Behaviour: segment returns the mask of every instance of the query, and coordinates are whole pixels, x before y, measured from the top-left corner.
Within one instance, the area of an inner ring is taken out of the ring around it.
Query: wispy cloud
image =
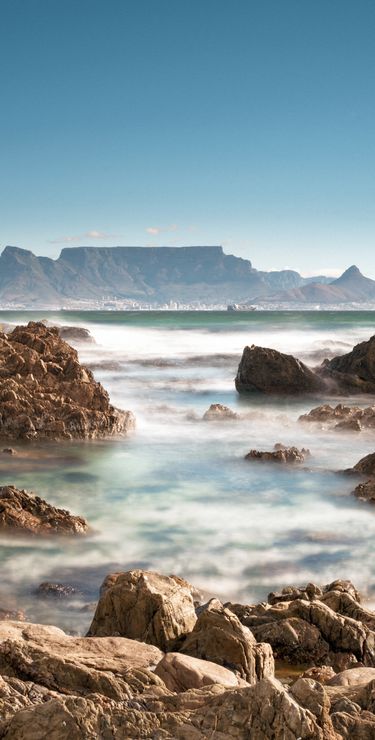
[[[80,234],[74,235],[66,235],[49,240],[47,241],[51,244],[67,244],[80,241],[89,239],[94,240],[110,240],[121,236],[117,234],[113,234],[94,229]]]
[[[321,267],[323,268],[318,268],[311,271],[302,271],[301,274],[305,277],[311,277],[324,275],[325,276],[334,278],[338,277],[343,273],[344,269],[342,268],[333,268]]]
[[[150,226],[145,229],[145,231],[149,234],[153,236],[156,236],[162,233],[168,233],[177,231],[178,227],[177,224],[172,224],[168,226]]]

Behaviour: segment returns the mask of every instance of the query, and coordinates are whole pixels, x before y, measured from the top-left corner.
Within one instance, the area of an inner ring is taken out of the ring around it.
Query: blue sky
[[[150,245],[223,244],[225,251],[249,258],[257,268],[278,269],[289,266],[308,274],[341,270],[355,261],[367,275],[375,277],[375,2],[366,0],[172,0],[0,0],[0,145],[0,245],[14,244],[56,257],[64,245]]]

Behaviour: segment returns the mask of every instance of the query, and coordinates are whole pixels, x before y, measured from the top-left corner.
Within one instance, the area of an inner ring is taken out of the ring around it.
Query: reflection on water
[[[54,504],[87,517],[93,532],[83,539],[47,540],[1,537],[3,602],[15,595],[31,620],[55,623],[69,630],[82,631],[88,626],[101,581],[109,570],[143,567],[181,574],[208,592],[223,598],[251,602],[288,583],[328,582],[338,577],[349,577],[370,594],[375,585],[374,546],[375,510],[350,496],[354,480],[331,472],[350,466],[374,448],[372,430],[359,433],[326,432],[296,420],[321,399],[291,401],[237,396],[233,380],[244,344],[256,343],[293,353],[311,363],[346,349],[373,334],[373,313],[286,314],[258,313],[238,316],[222,314],[65,314],[54,317],[61,324],[87,325],[98,343],[78,346],[81,360],[94,367],[95,376],[109,391],[114,405],[132,409],[137,415],[137,431],[128,439],[56,445],[17,445],[17,456],[0,456],[1,484],[10,483],[34,491]],[[270,464],[244,462],[243,456],[250,448],[271,449],[276,441],[310,448],[308,467],[286,469]],[[65,581],[77,589],[68,601],[38,598],[34,593],[41,580]],[[202,422],[202,415],[210,404],[218,402],[226,404],[241,414],[239,420],[219,423]],[[21,323],[26,315],[3,314],[2,320]]]

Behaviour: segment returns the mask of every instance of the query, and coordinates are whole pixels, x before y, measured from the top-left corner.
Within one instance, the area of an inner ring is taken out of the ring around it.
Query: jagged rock
[[[181,639],[194,628],[196,617],[191,585],[176,576],[165,576],[149,571],[135,570],[110,576],[112,585],[108,585],[108,576],[97,607],[88,635],[89,636],[120,635],[154,645],[163,650],[172,650]]]
[[[319,392],[324,390],[324,384],[321,378],[301,362],[292,356],[281,353],[273,349],[264,348],[253,345],[244,348],[235,381],[235,385],[238,392],[259,392],[271,394],[290,395]]]
[[[215,663],[179,653],[168,653],[162,659],[155,668],[155,674],[163,680],[168,689],[179,692],[194,688],[200,688],[207,685],[218,684],[225,686],[232,687],[245,684],[235,673],[222,666]]]
[[[135,425],[132,413],[120,411],[110,405],[108,395],[100,383],[96,382],[90,370],[80,365],[76,351],[60,337],[57,328],[47,328],[43,323],[29,322],[28,326],[18,326],[8,336],[0,332],[0,437],[8,439],[65,439],[102,437],[129,431]]]
[[[35,595],[41,598],[46,599],[63,600],[71,598],[75,596],[80,595],[80,592],[74,587],[68,584],[55,583],[49,582],[43,582],[36,588]]]
[[[251,684],[262,678],[274,675],[274,661],[270,645],[258,644],[250,630],[243,626],[237,617],[227,609],[216,599],[212,599],[200,613],[194,628],[180,647],[180,652],[216,663],[237,671],[241,677]]]
[[[324,426],[333,427],[338,430],[359,431],[363,428],[375,428],[375,406],[363,408],[356,406],[346,406],[339,404],[333,407],[328,404],[324,404],[299,417],[299,421],[304,422],[314,422]]]
[[[85,519],[71,514],[66,510],[55,508],[39,497],[18,489],[13,486],[2,486],[0,490],[0,531],[16,532],[35,535],[82,535],[88,531],[88,525]]]
[[[254,449],[249,452],[245,457],[246,460],[259,460],[265,462],[273,462],[285,464],[298,463],[304,462],[306,457],[310,456],[310,451],[304,448],[300,450],[295,447],[284,447],[283,445],[277,444],[273,451],[259,451]]]
[[[239,415],[227,406],[218,403],[216,404],[211,404],[208,410],[204,413],[203,418],[204,421],[211,421],[234,420],[239,419]]]
[[[284,600],[285,593],[279,601],[276,595],[272,594],[272,603],[262,603],[255,606],[228,604],[227,607],[235,613],[243,624],[249,627],[257,640],[269,642],[272,646],[276,657],[294,663],[303,663],[309,666],[331,665],[339,671],[359,662],[367,666],[375,667],[375,614],[360,606],[358,593],[350,582],[337,581],[324,587],[319,591],[310,587],[308,595],[306,589],[289,589],[289,600]]]
[[[309,710],[301,706],[295,698],[275,679],[266,679],[252,686],[244,688],[226,689],[216,686],[166,696],[140,703],[136,701],[120,702],[105,700],[99,696],[88,698],[71,696],[54,699],[20,711],[4,726],[3,740],[41,740],[46,737],[50,740],[68,740],[72,738],[94,740],[100,737],[115,737],[121,740],[136,738],[144,740],[162,738],[169,740],[206,740],[211,737],[217,740],[248,740],[252,738],[259,740],[333,740],[334,735],[324,735],[325,728],[319,725],[319,719]]]
[[[330,683],[331,679],[337,675],[332,667],[332,666],[323,665],[321,666],[315,666],[306,670],[301,674],[300,678],[306,678],[311,679],[320,683],[325,684]]]
[[[358,498],[375,504],[375,479],[371,479],[363,483],[358,484],[352,493]]]

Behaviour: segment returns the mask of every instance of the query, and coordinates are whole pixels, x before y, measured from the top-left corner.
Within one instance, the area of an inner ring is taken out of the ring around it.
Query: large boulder
[[[279,395],[295,395],[321,392],[324,388],[324,383],[317,375],[299,360],[290,355],[284,354],[276,350],[253,345],[244,347],[235,382],[236,389],[239,393],[250,392],[258,392]]]
[[[163,655],[156,647],[117,637],[91,638],[71,637],[58,628],[48,626],[9,621],[0,623],[0,674],[33,682],[48,689],[62,693],[74,693],[84,695],[95,692],[117,699],[128,699],[136,685],[140,691],[141,684],[158,686],[162,683],[150,673],[160,661]]]
[[[308,666],[330,665],[339,670],[358,663],[375,668],[375,614],[360,605],[359,595],[350,582],[337,581],[320,589],[312,584],[304,589],[289,588],[279,594],[271,594],[268,603],[263,603],[253,606],[245,606],[237,604],[227,604],[227,608],[234,612],[243,624],[250,628],[257,640],[270,642],[276,657],[295,664],[303,663]]]
[[[165,651],[174,649],[181,639],[193,629],[196,619],[192,588],[186,581],[176,576],[166,576],[147,571],[136,570],[117,574],[106,579],[107,586],[103,590],[87,636],[119,635],[154,645]]]
[[[120,411],[111,406],[107,392],[93,377],[92,372],[79,363],[77,352],[61,338],[57,328],[47,327],[42,323],[31,322],[26,326],[17,326],[8,336],[0,332],[0,438],[16,440],[92,438],[128,432],[134,425],[134,418],[131,412]]]
[[[168,689],[177,692],[185,691],[192,688],[200,688],[207,685],[218,684],[229,687],[233,687],[245,684],[234,672],[215,663],[179,653],[175,653],[171,652],[166,654],[157,665],[154,673],[163,680]]]
[[[322,374],[338,385],[342,391],[357,393],[357,392],[370,393],[375,393],[375,335],[367,341],[362,342],[356,345],[351,352],[324,362],[322,368]]]
[[[272,651],[269,644],[258,644],[250,630],[242,625],[238,618],[221,604],[217,599],[212,599],[202,610],[192,631],[181,646],[180,651],[188,655],[217,663],[238,672],[241,677],[251,684],[262,678],[274,675],[274,663]]]
[[[88,524],[84,518],[72,515],[68,511],[56,508],[37,496],[28,493],[24,490],[20,490],[13,486],[1,486],[0,491],[0,531],[5,531],[36,535],[82,535],[88,531]]]

